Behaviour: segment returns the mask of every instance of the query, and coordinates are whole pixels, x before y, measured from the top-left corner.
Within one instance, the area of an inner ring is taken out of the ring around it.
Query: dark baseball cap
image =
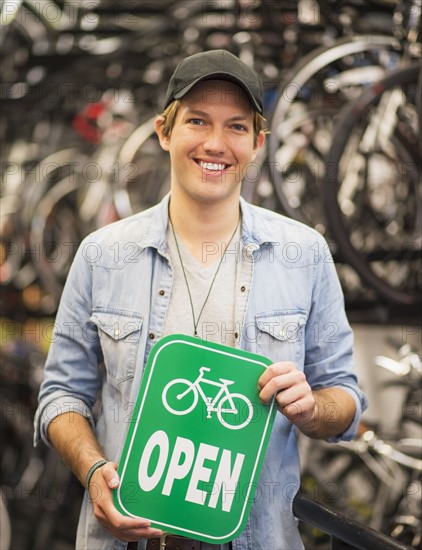
[[[215,79],[229,81],[236,84],[245,91],[253,106],[261,115],[263,111],[262,99],[263,95],[263,87],[260,79],[256,72],[231,53],[225,50],[211,50],[204,52],[198,53],[181,60],[170,79],[164,104],[164,109],[170,104],[172,100],[181,98],[195,86],[200,81]]]

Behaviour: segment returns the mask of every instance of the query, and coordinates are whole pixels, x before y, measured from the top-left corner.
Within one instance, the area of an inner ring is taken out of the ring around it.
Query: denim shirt
[[[172,286],[172,270],[168,258],[166,239],[169,194],[160,203],[150,209],[105,227],[93,233],[82,242],[69,273],[56,319],[53,341],[48,355],[35,423],[35,443],[42,438],[48,445],[47,430],[50,422],[59,414],[74,411],[88,418],[108,459],[118,462],[139,388],[144,367],[152,347],[161,336]],[[253,206],[241,199],[242,223],[242,242],[252,264],[252,276],[240,340],[240,348],[268,357],[274,361],[294,361],[305,374],[312,388],[339,386],[354,396],[357,411],[351,427],[337,439],[351,439],[355,433],[360,414],[367,406],[365,397],[358,387],[352,360],[353,336],[344,312],[343,296],[328,247],[324,239],[311,228],[270,211]],[[246,528],[233,542],[233,550],[293,550],[303,548],[292,509],[292,502],[300,483],[299,459],[296,428],[278,411]],[[79,522],[76,547],[88,549],[125,549],[127,544],[114,538],[96,522],[89,499],[84,497]],[[138,548],[144,549],[147,541],[140,541]]]

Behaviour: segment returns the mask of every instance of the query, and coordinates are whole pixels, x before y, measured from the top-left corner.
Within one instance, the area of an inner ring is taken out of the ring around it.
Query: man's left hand
[[[274,394],[276,394],[276,402],[279,409],[286,417],[290,421],[300,428],[305,424],[312,420],[314,415],[316,402],[310,386],[307,381],[304,373],[298,370],[296,364],[292,362],[279,362],[271,364],[258,380],[259,397],[264,404],[268,403]]]

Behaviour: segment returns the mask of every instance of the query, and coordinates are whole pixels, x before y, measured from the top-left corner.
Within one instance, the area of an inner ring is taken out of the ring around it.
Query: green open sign
[[[266,407],[259,401],[257,387],[258,378],[272,361],[244,351],[182,335],[173,335],[164,338],[154,346],[150,354],[133,414],[119,466],[121,485],[114,493],[115,506],[125,515],[148,518],[155,528],[216,544],[233,540],[243,529],[247,521],[276,410],[273,399]]]

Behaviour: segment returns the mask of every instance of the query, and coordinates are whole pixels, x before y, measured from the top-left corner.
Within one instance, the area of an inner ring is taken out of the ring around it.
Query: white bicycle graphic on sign
[[[165,407],[169,412],[175,415],[184,415],[188,414],[196,407],[200,396],[205,404],[207,412],[207,418],[211,418],[211,413],[216,411],[217,417],[221,424],[227,428],[234,430],[241,429],[248,425],[252,418],[253,414],[253,408],[252,404],[247,397],[239,393],[230,393],[228,386],[234,383],[234,381],[220,378],[218,382],[204,378],[204,374],[212,369],[205,367],[200,367],[197,379],[193,382],[183,378],[175,379],[168,383],[165,387],[162,394],[162,400]],[[220,388],[214,398],[207,397],[202,387],[205,384]]]

